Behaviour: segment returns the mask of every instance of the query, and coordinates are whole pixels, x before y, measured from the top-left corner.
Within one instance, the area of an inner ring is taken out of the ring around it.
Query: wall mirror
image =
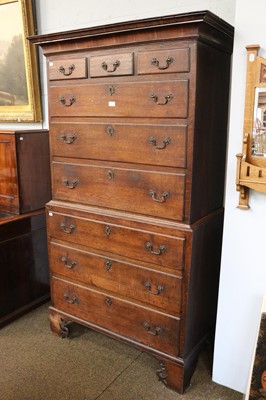
[[[37,122],[41,120],[40,92],[39,87],[37,57],[35,48],[26,38],[35,33],[34,28],[33,7],[32,0],[0,0],[0,122]]]
[[[247,63],[246,86],[245,105],[244,126],[242,152],[236,155],[237,161],[236,190],[240,192],[238,209],[248,209],[249,190],[252,189],[266,194],[266,59],[259,56],[260,45],[251,45],[246,47],[247,51]]]

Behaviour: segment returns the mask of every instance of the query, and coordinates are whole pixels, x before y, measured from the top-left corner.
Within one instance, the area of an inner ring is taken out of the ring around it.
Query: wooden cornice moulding
[[[70,50],[79,50],[79,43],[84,43],[86,40],[92,47],[95,46],[95,38],[99,41],[103,38],[110,37],[110,41],[115,40],[114,44],[131,43],[138,41],[138,35],[140,35],[145,31],[146,36],[145,41],[149,41],[158,40],[160,34],[162,35],[161,39],[178,37],[183,39],[188,38],[197,38],[202,41],[206,41],[213,46],[223,47],[223,50],[231,54],[234,34],[234,28],[229,24],[209,11],[201,11],[185,14],[172,15],[115,23],[106,25],[52,33],[30,36],[28,39],[34,44],[41,45],[43,51],[46,56],[50,51],[59,52]],[[212,39],[215,34],[215,41]],[[209,40],[210,34],[212,38]],[[149,35],[146,34],[150,31]]]

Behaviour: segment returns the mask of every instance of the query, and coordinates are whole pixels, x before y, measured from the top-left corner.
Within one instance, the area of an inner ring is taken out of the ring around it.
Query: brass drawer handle
[[[156,198],[156,191],[152,190],[151,191],[150,189],[149,194],[152,198],[153,201],[161,203],[164,203],[170,196],[169,192],[166,191],[162,193],[162,194],[161,198]]]
[[[159,61],[155,58],[151,59],[151,64],[155,66],[160,70],[164,70],[168,68],[170,64],[172,64],[174,60],[172,57],[167,57],[166,61],[165,59],[165,64],[164,66],[160,66],[160,65]]]
[[[67,137],[63,132],[60,136],[61,141],[62,141],[67,144],[71,144],[77,139],[77,135],[74,133],[69,136],[69,138],[67,138]]]
[[[61,96],[59,99],[60,103],[65,106],[68,107],[69,107],[73,104],[74,104],[76,100],[75,96],[73,96],[69,97],[68,102],[66,100],[64,96]]]
[[[73,260],[74,261],[71,261],[68,265],[68,259],[66,257],[62,256],[61,260],[65,267],[69,269],[70,269],[74,268],[77,264],[77,262]]]
[[[117,60],[112,64],[112,69],[108,69],[108,64],[106,62],[102,62],[101,66],[106,72],[111,73],[116,71],[116,69],[120,66],[120,62],[121,61]]]
[[[66,293],[64,293],[64,298],[66,299],[67,303],[72,304],[79,303],[79,300],[77,296],[73,294],[72,297],[69,292]]]
[[[154,94],[150,94],[152,95],[150,96],[153,101],[158,105],[166,105],[173,97],[173,95],[171,94],[169,94],[163,97],[165,98],[164,102],[160,102],[158,101],[158,97],[157,95],[153,93]]]
[[[158,285],[156,291],[152,291],[152,286],[151,282],[146,281],[144,285],[145,285],[145,287],[149,292],[149,293],[154,295],[158,295],[164,291],[164,287],[162,285]]]
[[[113,305],[112,304],[112,299],[110,298],[106,298],[105,303],[109,306]]]
[[[143,325],[146,331],[151,335],[156,336],[160,334],[161,334],[162,329],[158,326],[155,327],[154,331],[151,331],[151,327],[149,323],[148,322],[144,322]]]
[[[157,141],[155,137],[151,137],[148,139],[148,143],[154,146],[155,146],[156,149],[163,149],[167,146],[171,144],[171,138],[167,138],[163,140],[162,145],[157,145]]]
[[[160,245],[158,249],[156,250],[153,249],[153,244],[150,242],[146,242],[145,244],[145,248],[152,254],[156,255],[160,255],[164,253],[166,250],[166,246],[164,245]]]
[[[79,181],[77,180],[79,179],[74,179],[70,182],[69,183],[68,179],[64,179],[63,182],[69,190],[70,189],[74,189],[77,185]]]
[[[75,229],[75,225],[71,224],[69,227],[65,227],[67,226],[63,223],[62,224],[61,222],[60,227],[65,233],[69,234],[73,233],[74,229]]]
[[[60,66],[59,68],[59,72],[61,73],[65,76],[67,76],[71,75],[75,68],[75,66],[76,65],[72,64],[67,68],[67,72],[66,69],[65,70],[64,66]]]

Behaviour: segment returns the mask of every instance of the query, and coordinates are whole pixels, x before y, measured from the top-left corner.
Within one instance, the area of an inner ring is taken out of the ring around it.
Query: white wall
[[[95,2],[87,0],[35,0],[37,5],[39,33],[47,33],[72,29],[73,28],[82,28],[99,25],[150,17],[201,10],[209,10],[215,13],[232,24],[234,23],[234,8],[235,0],[111,0],[99,0]]]
[[[219,303],[213,375],[214,380],[241,392],[245,392],[256,333],[259,321],[259,315],[263,296],[266,292],[266,265],[264,254],[266,247],[266,233],[264,227],[266,223],[266,195],[250,191],[250,210],[242,211],[236,208],[238,201],[238,195],[235,189],[236,154],[242,151],[242,142],[246,73],[246,51],[245,46],[249,44],[258,44],[262,47],[260,55],[266,57],[266,37],[265,22],[266,4],[265,0],[236,0],[235,38],[233,64],[228,157],[225,214],[225,221]]]

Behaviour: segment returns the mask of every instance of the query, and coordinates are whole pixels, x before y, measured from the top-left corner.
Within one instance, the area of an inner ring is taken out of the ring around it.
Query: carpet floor
[[[71,324],[69,339],[60,339],[52,334],[49,327],[48,303],[38,308],[0,330],[0,400],[152,400],[242,400],[243,395],[215,383],[211,379],[209,355],[204,351],[200,358],[190,386],[184,395],[180,395],[168,388],[156,378],[158,363],[154,357],[134,348],[107,337],[101,334],[75,324]]]

